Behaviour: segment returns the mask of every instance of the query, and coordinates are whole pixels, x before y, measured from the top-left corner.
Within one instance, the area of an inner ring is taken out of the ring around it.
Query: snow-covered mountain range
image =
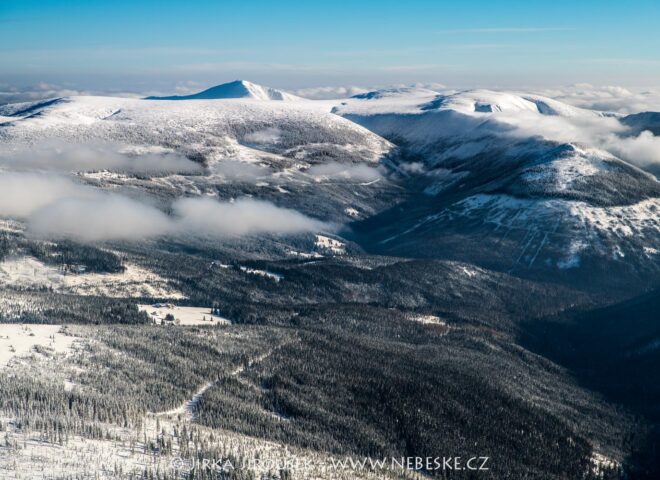
[[[362,94],[343,102],[332,111],[365,127],[398,145],[403,152],[396,169],[423,193],[404,206],[397,207],[365,222],[361,229],[377,251],[400,254],[430,256],[449,255],[513,272],[535,270],[573,270],[586,263],[603,266],[606,262],[611,273],[617,268],[657,272],[660,225],[660,184],[655,176],[636,165],[636,158],[624,158],[622,145],[636,133],[627,127],[631,117],[620,120],[613,115],[576,108],[541,96],[477,90],[443,94],[423,89],[393,89]]]
[[[271,202],[333,225],[345,236],[370,251],[395,255],[451,258],[522,275],[586,277],[596,271],[623,272],[636,277],[657,276],[660,260],[660,183],[629,146],[640,135],[652,135],[658,113],[624,117],[578,108],[537,95],[482,90],[442,92],[418,88],[381,89],[338,101],[310,101],[244,81],[235,81],[190,96],[135,99],[100,97],[70,97],[0,107],[0,161],[2,168],[55,169],[91,186],[131,196],[144,195],[155,200],[166,213],[171,202],[182,197],[213,197],[224,201],[246,196]],[[69,164],[63,158],[81,157],[78,148],[93,146],[97,162]],[[109,151],[127,157],[127,161],[107,161]],[[47,161],[33,162],[33,156],[45,156]],[[61,152],[53,157],[43,150]]]

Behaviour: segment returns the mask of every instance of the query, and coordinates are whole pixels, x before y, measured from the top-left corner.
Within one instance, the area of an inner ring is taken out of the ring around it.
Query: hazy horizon
[[[239,78],[290,91],[313,88],[368,88],[415,83],[439,83],[451,88],[482,88],[536,90],[586,83],[596,86],[616,85],[636,91],[660,85],[660,40],[655,32],[660,5],[645,0],[624,4],[590,1],[524,2],[509,0],[495,4],[481,0],[462,2],[416,0],[403,7],[392,1],[332,2],[251,2],[250,6],[207,1],[187,2],[178,1],[90,2],[53,0],[3,1],[0,6],[0,103],[23,92],[46,90],[104,94],[141,94],[191,92]]]

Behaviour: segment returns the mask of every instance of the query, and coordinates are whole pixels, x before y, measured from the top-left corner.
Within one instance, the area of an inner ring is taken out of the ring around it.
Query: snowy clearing
[[[140,304],[138,306],[139,310],[147,312],[151,318],[158,324],[162,324],[166,321],[166,317],[171,314],[174,319],[172,323],[185,326],[204,325],[231,324],[231,321],[218,315],[211,314],[211,308],[201,307],[193,307],[177,306],[170,304],[160,304],[150,305]]]
[[[307,252],[300,252],[293,250],[289,250],[287,253],[292,256],[301,258],[306,259],[311,259],[324,258],[322,257],[324,256],[317,252],[305,253]]]
[[[470,278],[472,278],[479,275],[479,271],[474,268],[471,268],[467,266],[460,266],[460,271]]]
[[[61,325],[30,325],[2,324],[0,327],[0,368],[7,366],[16,358],[29,355],[35,347],[42,347],[51,351],[55,354],[65,354],[69,352],[76,337],[69,336],[61,333]]]
[[[240,270],[248,274],[261,276],[272,280],[276,282],[280,281],[284,278],[282,275],[264,270],[250,268],[244,266],[240,266]]]
[[[169,286],[166,280],[160,276],[138,266],[129,264],[125,265],[125,271],[120,273],[84,273],[80,274],[64,273],[55,267],[47,265],[33,257],[17,257],[8,259],[0,263],[0,286],[5,286],[13,288],[49,288],[59,293],[70,293],[89,296],[124,297],[143,297],[179,299],[185,298],[183,294]]]
[[[342,254],[346,253],[345,243],[327,236],[321,235],[316,235],[315,246],[319,249],[324,251],[328,251],[335,254]]]
[[[446,322],[439,317],[432,315],[419,315],[412,317],[412,320],[424,324],[438,325],[445,326]]]

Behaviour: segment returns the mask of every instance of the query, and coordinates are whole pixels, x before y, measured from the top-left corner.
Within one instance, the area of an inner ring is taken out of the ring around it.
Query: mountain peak
[[[147,97],[148,100],[175,100],[214,99],[233,99],[240,98],[261,100],[292,101],[300,100],[300,98],[282,91],[268,87],[259,85],[245,80],[236,80],[231,82],[218,85],[194,94],[182,96],[171,96],[159,97],[155,96]]]

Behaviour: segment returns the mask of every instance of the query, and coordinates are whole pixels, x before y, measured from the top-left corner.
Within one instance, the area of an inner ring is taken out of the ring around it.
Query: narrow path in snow
[[[194,420],[194,414],[199,402],[208,389],[209,389],[218,382],[213,381],[205,384],[197,390],[191,398],[175,408],[170,410],[150,413],[151,415],[158,416],[178,416],[182,419],[190,421]],[[229,373],[232,376],[238,376],[247,369],[261,362],[270,356],[277,350],[287,345],[292,342],[286,342],[256,357],[251,359],[246,363],[237,367]]]
[[[170,410],[154,413],[158,416],[180,416],[189,420],[192,420],[194,416],[194,412],[200,400],[206,391],[213,386],[216,382],[208,382],[195,392],[191,399],[186,401],[178,407]]]

